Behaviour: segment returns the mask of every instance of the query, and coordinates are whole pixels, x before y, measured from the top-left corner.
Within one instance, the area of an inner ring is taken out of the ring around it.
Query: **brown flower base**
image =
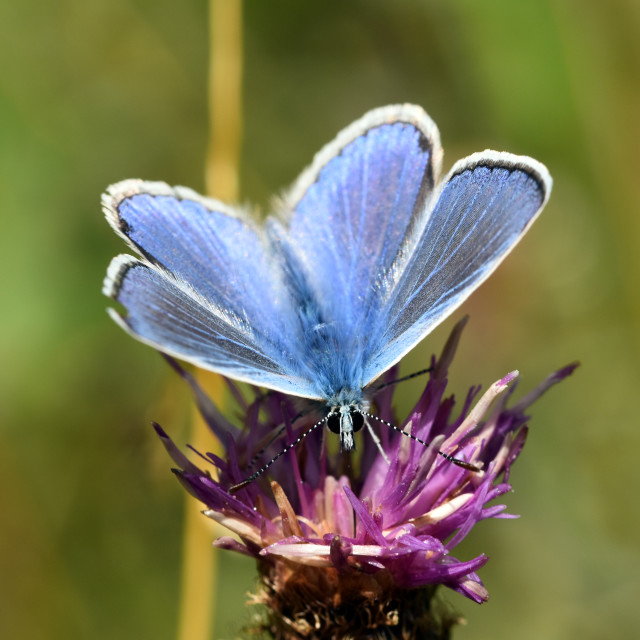
[[[333,568],[305,566],[295,563],[278,562],[274,565],[259,563],[262,586],[253,599],[253,603],[266,605],[267,611],[259,629],[277,640],[358,640],[362,639],[381,640],[444,640],[450,638],[451,628],[462,620],[450,612],[434,595],[437,587],[431,586],[413,589],[395,589],[388,571],[383,570],[373,574],[359,573],[352,569],[343,571]]]

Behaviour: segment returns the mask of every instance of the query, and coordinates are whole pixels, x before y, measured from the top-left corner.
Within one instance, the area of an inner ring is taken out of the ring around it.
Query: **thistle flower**
[[[454,328],[440,358],[433,358],[429,378],[422,395],[401,426],[413,439],[386,427],[382,421],[394,421],[392,385],[380,385],[373,397],[380,447],[365,432],[357,457],[331,453],[326,429],[316,429],[269,468],[270,482],[264,475],[234,493],[229,488],[243,481],[256,453],[267,461],[283,450],[283,440],[294,443],[318,418],[308,414],[294,421],[298,411],[293,399],[277,392],[261,393],[256,388],[254,400],[247,402],[233,383],[229,386],[244,410],[244,428],[238,428],[225,419],[202,391],[192,376],[171,359],[171,364],[189,382],[205,420],[226,448],[226,458],[200,454],[205,464],[196,465],[183,455],[159,426],[155,428],[176,465],[175,474],[186,489],[206,506],[204,514],[235,534],[217,539],[214,546],[239,552],[256,558],[262,585],[253,600],[266,605],[268,613],[261,627],[275,638],[446,638],[456,617],[435,611],[433,597],[439,584],[454,590],[480,604],[489,598],[477,572],[489,560],[485,554],[462,561],[453,555],[454,549],[479,521],[489,518],[511,518],[504,505],[492,503],[510,490],[509,471],[522,450],[527,434],[525,411],[544,391],[573,372],[575,364],[557,371],[512,407],[507,406],[518,372],[509,373],[481,395],[479,386],[471,388],[457,412],[453,395],[446,396],[447,374],[465,321]],[[479,473],[460,468],[438,455],[438,451],[479,466]],[[387,382],[394,380],[397,372],[395,367],[384,376]],[[285,437],[273,440],[284,424]],[[414,438],[430,443],[428,448]]]

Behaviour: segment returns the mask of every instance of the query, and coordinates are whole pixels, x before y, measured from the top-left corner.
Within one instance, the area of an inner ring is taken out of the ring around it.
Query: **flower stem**
[[[205,181],[207,194],[225,201],[235,201],[238,197],[238,170],[242,130],[242,0],[210,0],[210,40],[209,77],[209,117],[210,133],[205,172]]]
[[[241,0],[209,0],[209,28],[210,46],[208,83],[209,125],[209,140],[205,165],[205,181],[207,194],[225,201],[235,201],[238,196],[238,170],[241,136],[242,112],[242,4]],[[217,590],[217,551],[211,547],[211,540],[221,534],[212,530],[212,522],[201,515],[201,504],[189,495],[185,507],[185,512],[178,640],[208,640],[213,636],[215,595]],[[194,412],[190,442],[197,450],[212,451],[212,434],[198,413]],[[198,380],[218,407],[223,408],[225,393],[224,384],[220,376],[206,372],[198,372]]]

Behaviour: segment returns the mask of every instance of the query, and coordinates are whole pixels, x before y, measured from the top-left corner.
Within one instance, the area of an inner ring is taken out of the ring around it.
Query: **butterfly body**
[[[464,301],[491,274],[529,228],[548,199],[552,181],[545,167],[529,157],[486,151],[457,162],[442,183],[438,183],[442,153],[437,127],[419,106],[399,105],[373,110],[341,132],[334,141],[321,150],[277,208],[277,212],[260,225],[243,212],[182,187],[170,187],[164,183],[129,180],[110,186],[102,201],[108,221],[141,257],[117,256],[110,265],[103,290],[126,309],[126,316],[110,309],[111,316],[132,336],[166,353],[233,378],[323,403],[327,408],[330,430],[338,432],[343,450],[353,449],[353,433],[363,426],[360,419],[367,406],[363,390],[400,359]]]

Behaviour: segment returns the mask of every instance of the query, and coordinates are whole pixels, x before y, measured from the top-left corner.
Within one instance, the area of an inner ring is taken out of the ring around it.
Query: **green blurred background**
[[[459,157],[488,147],[531,155],[548,165],[556,184],[544,215],[496,275],[403,363],[407,373],[421,367],[429,353],[439,350],[454,320],[471,313],[450,383],[460,396],[471,383],[487,385],[515,367],[523,374],[517,396],[557,368],[579,358],[583,367],[535,406],[530,440],[511,477],[517,491],[505,500],[520,520],[482,522],[458,553],[459,558],[485,552],[493,558],[481,574],[492,598],[481,608],[450,592],[446,598],[469,620],[455,638],[632,638],[638,629],[639,511],[638,349],[640,248],[640,3],[633,0],[358,1],[290,2],[247,2],[244,8],[244,137],[241,166],[241,201],[268,207],[270,195],[288,185],[322,144],[371,107],[406,101],[422,104],[439,125],[445,150],[445,170]],[[155,418],[181,443],[187,441],[190,400],[186,390],[156,353],[128,338],[108,319],[100,289],[107,263],[125,247],[103,221],[98,196],[108,184],[126,177],[157,179],[202,190],[207,134],[207,5],[195,0],[62,0],[55,3],[0,1],[0,150],[2,331],[0,335],[0,638],[174,638],[178,615],[183,497],[148,423]],[[228,554],[221,559],[215,638],[230,638],[248,616],[244,594],[252,585],[252,561]],[[406,406],[421,390],[417,381],[401,390]]]

